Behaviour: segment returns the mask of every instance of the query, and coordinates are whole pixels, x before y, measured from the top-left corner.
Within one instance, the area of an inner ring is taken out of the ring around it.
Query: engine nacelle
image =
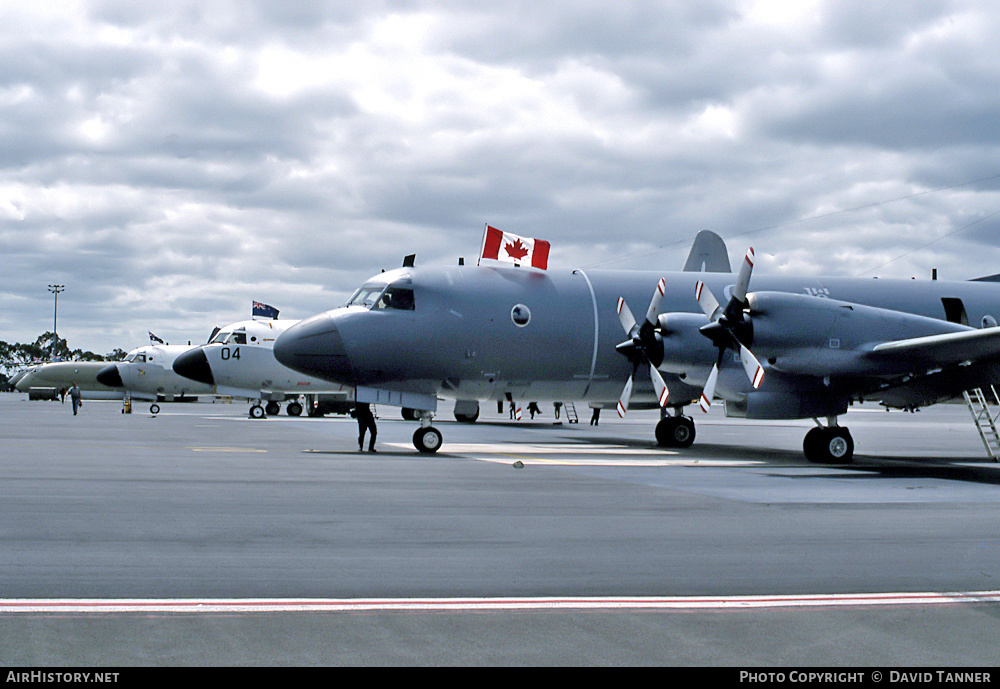
[[[662,343],[663,361],[658,367],[662,370],[679,374],[688,372],[692,367],[710,367],[716,362],[717,350],[708,339],[699,332],[699,328],[709,323],[709,319],[704,314],[677,312],[661,314],[658,318],[658,330]]]
[[[798,394],[783,390],[779,392],[751,392],[739,400],[725,400],[725,411],[727,417],[770,420],[796,418],[808,418],[838,416],[847,413],[848,401],[845,397]]]
[[[840,375],[892,375],[884,360],[874,363],[864,356],[877,343],[968,330],[966,326],[926,317],[813,296],[771,292],[748,293],[749,313],[753,326],[753,339],[748,345],[759,360],[781,371],[813,376]]]

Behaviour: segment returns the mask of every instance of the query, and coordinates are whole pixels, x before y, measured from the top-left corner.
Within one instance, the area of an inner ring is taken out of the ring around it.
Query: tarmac
[[[390,407],[378,407],[378,453],[358,452],[356,422],[346,416],[249,419],[246,403],[163,404],[155,417],[139,402],[125,415],[120,401],[86,401],[77,417],[66,404],[0,393],[0,662],[9,667],[562,666],[826,667],[989,667],[997,664],[1000,609],[1000,465],[988,457],[965,406],[943,405],[912,414],[864,406],[843,417],[855,437],[856,463],[845,468],[808,464],[800,448],[810,422],[753,422],[693,411],[699,437],[687,451],[657,448],[652,435],[657,412],[631,412],[624,421],[607,409],[595,427],[581,404],[579,423],[555,422],[550,404],[540,416],[513,421],[486,404],[474,425],[453,421],[447,406],[435,422],[445,441],[436,455],[418,454],[410,441],[416,426]]]

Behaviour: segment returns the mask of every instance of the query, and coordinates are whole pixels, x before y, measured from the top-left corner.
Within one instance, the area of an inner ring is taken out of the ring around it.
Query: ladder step
[[[1000,433],[997,429],[996,423],[1000,415],[1000,396],[994,386],[990,385],[989,390],[992,394],[992,401],[988,399],[982,388],[974,388],[963,392],[964,398],[978,432],[990,457],[997,461],[997,454],[1000,450]],[[996,413],[991,412],[990,408],[991,404],[997,409]]]

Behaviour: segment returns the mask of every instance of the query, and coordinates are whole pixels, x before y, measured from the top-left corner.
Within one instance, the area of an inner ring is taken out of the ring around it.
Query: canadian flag
[[[519,264],[530,264],[533,268],[546,269],[550,245],[548,241],[523,237],[497,229],[487,225],[484,237],[481,258]]]

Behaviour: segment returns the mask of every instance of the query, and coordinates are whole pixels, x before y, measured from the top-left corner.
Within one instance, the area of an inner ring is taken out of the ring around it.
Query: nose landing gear
[[[413,438],[413,443],[416,449],[422,453],[436,453],[443,443],[443,437],[439,430],[430,425],[432,417],[431,412],[419,412],[420,426],[414,433]]]

